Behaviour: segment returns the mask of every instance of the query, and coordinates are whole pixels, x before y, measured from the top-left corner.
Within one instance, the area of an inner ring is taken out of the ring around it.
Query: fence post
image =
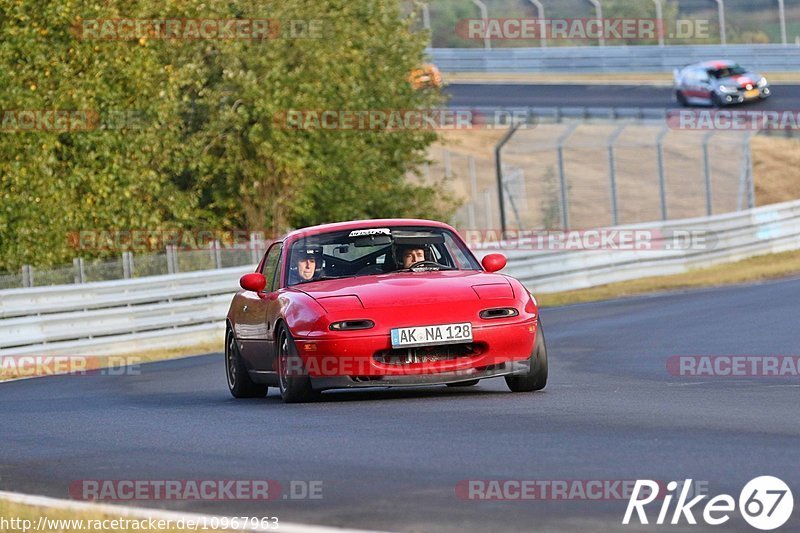
[[[468,158],[468,165],[469,167],[471,199],[467,207],[468,223],[471,229],[476,229],[476,215],[477,187],[477,181],[476,168],[474,156],[470,155]]]
[[[544,10],[543,5],[540,0],[529,0],[537,9],[537,17],[540,19],[544,19]],[[546,31],[542,31],[540,37],[540,47],[545,48],[548,46],[547,41]]]
[[[616,167],[615,162],[614,143],[627,125],[624,124],[617,127],[611,135],[609,139],[608,146],[609,175],[610,181],[610,189],[612,216],[612,225],[619,225],[618,206],[616,176]]]
[[[122,252],[121,260],[122,262],[123,275],[123,279],[130,279],[131,277],[130,267],[128,257],[129,252],[125,251],[127,252]]]
[[[564,144],[568,138],[579,125],[575,123],[568,127],[566,131],[557,139],[557,154],[559,175],[560,189],[561,217],[562,229],[565,230],[569,228],[569,213],[568,190],[565,172],[565,168],[563,154]]]
[[[662,0],[653,0],[655,4],[656,8],[656,17],[659,26],[658,29],[659,34],[658,35],[659,47],[665,47],[665,27],[663,17],[663,13]]]
[[[443,152],[444,174],[446,179],[452,178],[452,171],[451,154],[449,150],[443,148]]]
[[[484,207],[485,225],[485,229],[489,230],[492,226],[493,219],[492,215],[491,198],[491,192],[490,188],[484,189]]]
[[[212,249],[213,257],[214,259],[215,269],[221,269],[222,267],[221,248],[221,244],[219,240],[215,240],[209,244]]]
[[[504,201],[503,180],[503,176],[501,158],[501,152],[503,147],[511,138],[520,126],[521,124],[518,122],[511,125],[509,129],[494,148],[495,156],[497,187],[501,230],[505,235],[506,229],[505,210]]]
[[[174,256],[174,245],[167,245],[166,250],[166,254],[168,270],[168,274],[173,274],[177,273],[177,262]]]
[[[84,262],[83,258],[78,257],[73,259],[73,265],[75,269],[75,274],[74,278],[76,284],[81,284],[85,282],[85,275]]]
[[[251,231],[250,236],[250,244],[251,258],[251,262],[256,264],[259,262],[258,245],[257,233]]]
[[[720,38],[722,46],[727,44],[726,35],[725,21],[724,0],[716,0],[718,7],[718,14],[720,29]]]
[[[22,265],[22,283],[23,287],[28,288],[33,287],[34,283],[33,276],[33,268],[29,265]]]
[[[712,185],[710,168],[708,147],[710,139],[715,133],[713,130],[706,133],[703,138],[702,143],[703,154],[704,174],[706,194],[706,212],[707,216],[711,216],[713,211],[712,200],[713,199],[712,192]]]
[[[488,10],[485,4],[480,0],[472,0],[472,3],[478,7],[481,13],[481,18],[483,19],[483,23],[482,27],[484,31],[484,49],[491,49],[491,44],[488,32]]]
[[[668,212],[667,213],[666,192],[665,173],[663,157],[663,138],[669,131],[668,127],[665,126],[658,135],[656,140],[658,173],[659,181],[660,207],[662,220],[667,220]]]
[[[747,132],[743,140],[743,144],[745,167],[745,171],[747,198],[747,205],[749,209],[755,208],[755,197],[754,182],[752,172],[751,138],[751,134]]]
[[[596,20],[597,18],[599,28],[598,43],[601,47],[605,46],[605,39],[603,34],[603,30],[604,26],[603,21],[602,6],[600,0],[587,0],[595,7],[596,15]]]

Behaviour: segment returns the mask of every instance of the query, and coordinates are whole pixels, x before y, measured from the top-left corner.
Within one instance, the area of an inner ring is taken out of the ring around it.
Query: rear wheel
[[[454,383],[447,383],[446,386],[449,387],[466,387],[478,385],[479,381],[478,379],[474,379],[474,380],[465,381]]]
[[[512,392],[529,392],[543,389],[546,385],[548,377],[548,365],[546,344],[541,321],[538,322],[536,338],[532,354],[529,360],[529,371],[525,374],[506,376],[505,379],[507,385]]]
[[[241,357],[232,331],[229,328],[226,333],[225,356],[226,374],[229,390],[233,397],[238,398],[248,398],[263,397],[267,395],[269,388],[265,385],[257,384],[252,381]]]
[[[319,394],[312,389],[310,379],[306,373],[302,360],[297,352],[294,340],[285,325],[281,325],[278,332],[277,353],[277,366],[281,396],[285,403],[298,403],[310,401]]]

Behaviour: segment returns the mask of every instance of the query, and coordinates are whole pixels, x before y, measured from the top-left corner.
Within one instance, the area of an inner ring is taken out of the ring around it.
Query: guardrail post
[[[709,158],[708,147],[710,138],[714,135],[715,131],[709,131],[704,136],[702,142],[703,157],[706,199],[706,215],[711,217],[713,208],[712,203],[713,196],[712,193],[712,185]]]
[[[565,173],[565,168],[563,155],[564,143],[577,127],[577,123],[569,126],[566,131],[557,140],[557,154],[560,189],[561,217],[562,229],[566,231],[569,227],[569,213],[568,188]]]
[[[29,265],[22,265],[22,286],[26,288],[33,287],[33,268]]]
[[[615,142],[625,128],[626,124],[624,124],[617,127],[610,137],[608,144],[608,156],[609,168],[610,188],[612,219],[612,225],[616,226],[619,224],[617,191],[616,178],[616,171],[614,147]]]
[[[476,168],[474,156],[470,155],[468,158],[468,162],[470,181],[470,202],[467,207],[468,222],[470,229],[476,229],[476,204],[478,192],[477,191],[477,181]]]
[[[83,258],[73,258],[73,265],[75,269],[75,273],[74,278],[76,284],[81,284],[85,282],[85,273],[84,262]]]

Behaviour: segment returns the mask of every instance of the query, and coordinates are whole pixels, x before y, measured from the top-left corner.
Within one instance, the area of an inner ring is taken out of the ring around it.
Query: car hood
[[[429,272],[403,272],[317,281],[291,287],[304,292],[316,300],[327,310],[360,304],[366,309],[401,306],[407,305],[411,306],[484,300],[514,298],[514,289],[504,275],[476,271],[433,271]]]
[[[754,72],[749,71],[744,74],[720,78],[716,81],[721,85],[734,85],[738,87],[744,87],[748,84],[755,86],[761,77],[760,75]]]

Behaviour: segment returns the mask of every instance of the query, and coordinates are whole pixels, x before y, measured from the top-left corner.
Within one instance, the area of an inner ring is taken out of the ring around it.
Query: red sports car
[[[490,253],[480,264],[454,229],[446,224],[426,220],[392,219],[327,224],[294,231],[272,244],[254,273],[243,275],[227,316],[225,359],[227,382],[234,398],[266,396],[269,386],[278,387],[284,402],[310,401],[322,390],[337,388],[432,385],[469,386],[484,378],[504,376],[509,389],[515,392],[542,390],[546,384],[548,371],[545,341],[535,299],[517,279],[496,272],[506,266],[505,256]]]

